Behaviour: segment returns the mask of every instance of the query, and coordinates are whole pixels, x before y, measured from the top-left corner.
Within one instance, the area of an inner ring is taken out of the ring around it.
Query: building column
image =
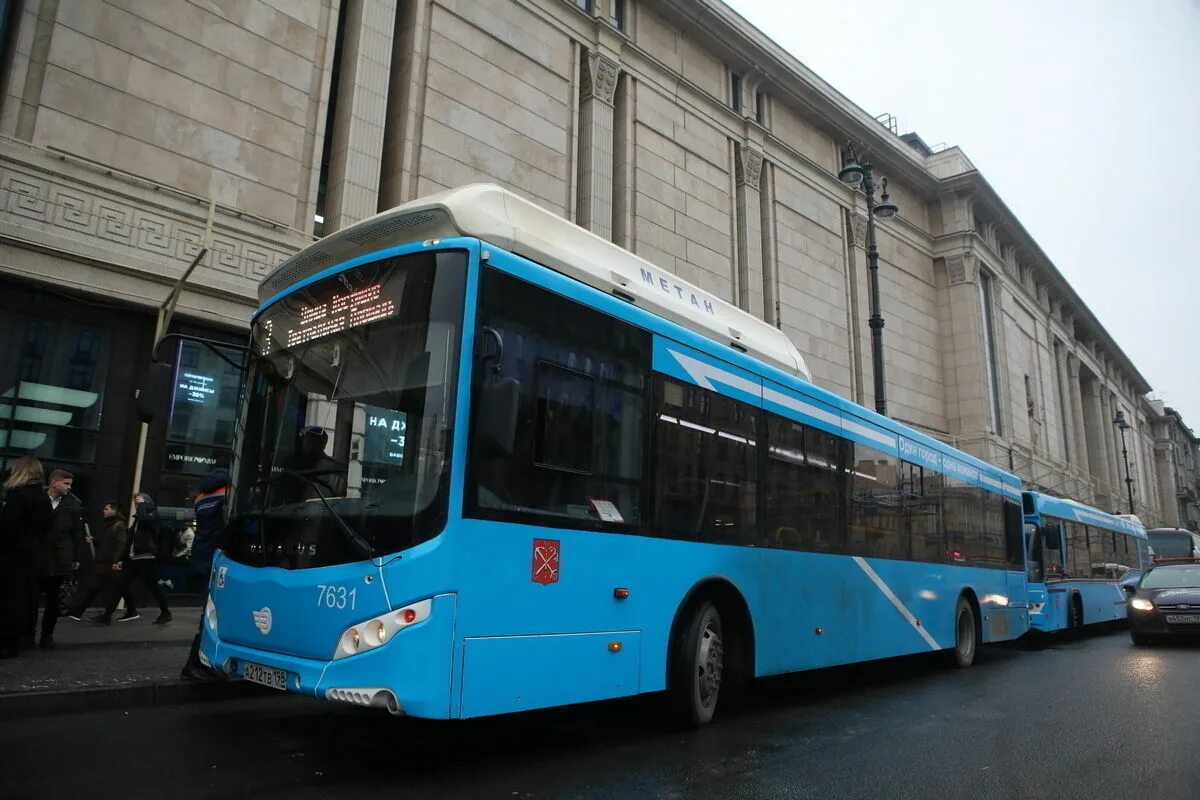
[[[1074,436],[1074,409],[1071,403],[1069,384],[1070,380],[1067,365],[1068,355],[1051,333],[1052,356],[1054,363],[1054,378],[1055,406],[1059,411],[1059,421],[1063,450],[1063,461],[1073,465],[1077,463],[1076,442]]]
[[[1078,358],[1072,354],[1068,354],[1066,358],[1067,364],[1068,390],[1070,409],[1069,415],[1070,421],[1070,433],[1074,456],[1072,463],[1076,468],[1085,473],[1089,471],[1089,459],[1081,385],[1080,363]]]
[[[982,305],[980,301],[979,264],[976,255],[969,250],[944,256],[945,278],[939,277],[939,323],[943,338],[951,349],[943,353],[943,372],[946,388],[946,409],[949,432],[962,438],[959,447],[971,454],[986,459],[990,456],[991,440],[988,383],[988,364],[984,346],[984,321]],[[873,401],[871,360],[868,355],[862,359],[864,392],[868,407]],[[865,239],[866,216],[859,219],[852,218],[852,232],[856,246]],[[867,308],[865,287],[858,287],[860,292],[860,309]],[[860,326],[867,317],[860,311]]]
[[[1154,465],[1158,483],[1161,488],[1160,499],[1160,512],[1163,516],[1163,524],[1168,527],[1181,527],[1183,521],[1181,517],[1181,505],[1177,496],[1178,477],[1173,458],[1172,445],[1168,437],[1158,436],[1155,441],[1154,450]]]
[[[760,180],[761,190],[760,194],[763,270],[764,319],[770,324],[780,328],[780,302],[778,288],[778,243],[776,237],[774,178],[773,167],[768,163],[764,163]]]
[[[1103,485],[1105,491],[1111,491],[1111,480],[1108,465],[1103,405],[1101,399],[1101,390],[1098,378],[1092,377],[1082,383],[1084,426],[1087,441],[1088,469],[1093,479]]]
[[[620,68],[618,63],[596,51],[587,51],[582,56],[580,88],[579,175],[579,188],[577,206],[577,221],[579,225],[608,240],[612,239],[613,205],[613,166],[614,100]]]
[[[764,299],[762,217],[760,182],[763,163],[763,156],[761,152],[744,144],[736,144],[735,149],[735,169],[736,195],[738,294],[737,300],[739,307],[760,319],[764,319]]]
[[[1101,413],[1100,426],[1103,434],[1104,444],[1104,450],[1109,478],[1110,491],[1124,498],[1125,494],[1124,479],[1125,475],[1121,460],[1120,451],[1121,447],[1119,434],[1112,422],[1115,412],[1110,401],[1110,394],[1107,388],[1103,383],[1098,381],[1098,388]],[[1129,432],[1125,434],[1128,440]],[[1119,504],[1124,507],[1126,503]]]
[[[396,0],[362,0],[347,5],[342,55],[328,177],[326,183],[325,230],[328,234],[378,213],[380,178],[396,15]]]

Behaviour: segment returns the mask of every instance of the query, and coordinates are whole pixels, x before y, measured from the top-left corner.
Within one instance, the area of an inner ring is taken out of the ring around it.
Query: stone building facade
[[[1164,405],[1162,401],[1153,401],[1151,405],[1158,421],[1156,443],[1157,468],[1159,472],[1158,483],[1164,496],[1162,525],[1200,531],[1200,441],[1190,427],[1186,425],[1178,411]]]
[[[820,386],[873,406],[866,284],[865,200],[838,180],[842,142],[852,138],[887,178],[900,215],[877,225],[889,415],[1017,473],[1033,486],[1124,512],[1124,466],[1114,414],[1124,412],[1137,514],[1151,524],[1166,518],[1176,496],[1159,469],[1158,415],[1144,397],[1151,387],[961,149],[930,150],[916,135],[897,136],[717,0],[241,0],[237,1],[27,0],[14,5],[4,33],[0,152],[0,295],[37,299],[57,314],[85,308],[108,326],[105,420],[103,451],[115,475],[131,475],[129,398],[133,364],[147,356],[156,307],[201,245],[209,250],[182,297],[178,324],[233,340],[250,319],[256,280],[313,238],[425,193],[478,180],[500,183],[781,328],[798,345]],[[0,392],[33,374],[16,353],[36,338],[27,322],[4,333],[14,341],[0,352]],[[160,422],[148,474],[185,445]],[[116,492],[130,480],[113,478],[102,490]]]

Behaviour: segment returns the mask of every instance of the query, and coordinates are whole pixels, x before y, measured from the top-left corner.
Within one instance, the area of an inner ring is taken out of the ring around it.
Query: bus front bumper
[[[437,719],[449,719],[451,674],[456,595],[446,594],[433,597],[433,610],[427,619],[404,630],[385,644],[364,652],[337,659],[312,659],[254,648],[221,639],[206,621],[202,626],[200,657],[205,666],[234,678],[249,680],[281,690],[349,704],[386,709],[392,713]]]

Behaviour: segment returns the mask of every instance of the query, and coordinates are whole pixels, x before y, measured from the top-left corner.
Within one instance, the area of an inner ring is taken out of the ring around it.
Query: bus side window
[[[896,457],[863,445],[855,443],[847,446],[852,454],[849,461],[851,486],[847,529],[851,554],[870,557],[899,559],[908,557],[908,533],[901,501],[899,463]]]
[[[565,527],[630,529],[642,526],[644,505],[643,474],[651,336],[642,329],[492,268],[484,268],[479,315],[492,357],[478,360],[474,376],[476,407],[473,412],[467,510],[470,515]],[[487,412],[478,405],[487,398],[490,384],[516,385],[515,430],[500,437],[488,436]],[[488,444],[491,437],[511,441],[511,452]]]
[[[1019,503],[1009,500],[1003,500],[1003,508],[1005,535],[1005,559],[1007,567],[1014,570],[1019,570],[1024,568],[1025,559],[1024,555],[1023,526],[1021,507]]]
[[[732,544],[757,544],[758,438],[759,410],[717,393],[655,374],[654,457],[655,465],[654,486],[655,510],[650,535]]]
[[[768,546],[814,552],[842,552],[842,538],[839,534],[837,512],[838,482],[839,478],[837,449],[834,436],[774,414],[767,414],[767,446],[764,520]]]

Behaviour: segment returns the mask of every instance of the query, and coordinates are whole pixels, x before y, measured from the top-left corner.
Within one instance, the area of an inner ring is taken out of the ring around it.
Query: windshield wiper
[[[278,469],[278,475],[260,479],[258,485],[268,485],[279,478],[285,476],[295,478],[305,482],[314,490],[321,502],[336,522],[348,540],[368,558],[373,558],[375,554],[374,548],[337,513],[321,490],[320,485],[316,480],[300,472],[288,469]]]

